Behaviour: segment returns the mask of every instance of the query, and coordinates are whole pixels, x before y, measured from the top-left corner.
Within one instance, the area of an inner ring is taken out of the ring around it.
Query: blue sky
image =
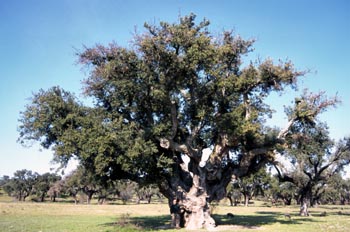
[[[350,134],[350,124],[348,119],[350,114],[350,89],[348,81],[350,77],[350,0],[265,0],[238,0],[216,1],[194,0],[171,0],[167,1],[155,0],[142,1],[100,0],[12,0],[10,1],[0,1],[0,158],[0,175],[11,175],[17,170],[26,168],[41,173],[49,171],[53,166],[50,162],[52,155],[50,151],[41,151],[37,144],[30,148],[24,148],[16,142],[19,113],[29,101],[27,99],[41,88],[46,89],[56,84],[80,97],[81,91],[81,82],[85,77],[82,67],[76,64],[77,58],[75,53],[85,45],[92,46],[97,43],[107,44],[113,41],[122,46],[129,46],[134,31],[142,31],[144,22],[155,23],[161,21],[176,22],[179,16],[194,12],[199,20],[205,17],[211,21],[211,30],[215,35],[225,30],[233,30],[245,38],[256,38],[255,51],[249,58],[256,59],[269,57],[275,60],[291,59],[299,70],[310,69],[311,71],[300,83],[300,89],[307,88],[313,91],[325,90],[330,97],[337,93],[343,103],[337,108],[329,111],[321,117],[329,124],[332,138],[338,139]],[[271,123],[282,127],[287,121],[283,114],[283,105],[289,104],[296,94],[290,90],[286,96],[272,98],[270,101],[277,112]]]

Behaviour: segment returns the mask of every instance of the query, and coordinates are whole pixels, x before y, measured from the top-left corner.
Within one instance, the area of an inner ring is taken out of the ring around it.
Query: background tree
[[[158,187],[154,184],[150,184],[148,185],[138,185],[138,186],[135,191],[138,199],[138,203],[140,203],[141,200],[146,200],[149,205],[151,202],[152,197],[159,194],[159,190]]]
[[[63,192],[69,196],[73,197],[75,205],[76,204],[78,203],[78,195],[81,190],[81,187],[78,180],[77,175],[73,175],[75,174],[74,170],[73,172],[66,176],[63,180]]]
[[[233,184],[229,184],[227,187],[226,194],[226,196],[229,200],[231,206],[236,206],[240,203],[242,198],[242,194],[240,190],[236,188],[235,189]]]
[[[290,170],[284,170],[276,166],[281,181],[289,181],[296,185],[298,189],[298,201],[301,205],[300,215],[304,216],[308,216],[308,207],[314,205],[323,187],[332,176],[341,171],[345,165],[349,164],[350,156],[350,138],[339,141],[337,145],[330,139],[328,129],[326,125],[318,121],[317,118],[308,116],[314,113],[305,109],[310,102],[305,101],[305,99],[298,99],[296,102],[297,106],[295,111],[288,109],[289,115],[293,117],[302,115],[304,119],[294,123],[286,137],[286,144],[288,147],[284,151],[289,160],[289,164]],[[322,104],[335,103],[335,100],[326,100],[322,94],[318,94],[307,98],[317,102],[325,102]]]
[[[175,197],[180,199],[187,215],[182,215],[187,229],[210,228],[216,224],[210,215],[209,202],[220,200],[226,196],[226,188],[231,180],[231,176],[242,177],[256,171],[274,158],[274,151],[293,123],[304,118],[310,118],[310,115],[299,115],[291,120],[287,127],[279,132],[268,128],[264,125],[266,117],[271,117],[272,111],[264,100],[273,92],[282,93],[286,87],[296,88],[298,77],[303,76],[306,72],[296,70],[291,62],[287,60],[275,63],[270,59],[247,63],[243,68],[242,61],[253,49],[254,40],[245,40],[231,32],[224,31],[220,37],[210,35],[208,19],[197,23],[194,14],[180,18],[178,23],[161,22],[159,26],[145,24],[145,32],[135,36],[133,45],[130,49],[111,44],[107,46],[97,45],[92,48],[86,48],[78,54],[80,63],[87,67],[90,76],[84,81],[84,93],[95,100],[95,107],[87,107],[78,102],[74,95],[56,87],[34,94],[31,102],[21,114],[20,142],[24,143],[34,140],[39,141],[44,148],[51,148],[54,152],[57,161],[65,163],[72,157],[77,158],[81,164],[102,180],[115,179],[128,179],[139,182],[156,183],[163,195],[169,199],[169,204]],[[327,108],[328,104],[322,105],[319,109]],[[317,114],[321,110],[310,113]]]
[[[84,167],[82,166],[78,166],[78,168],[72,172],[72,174],[67,178],[66,183],[67,189],[71,196],[75,198],[77,197],[77,194],[81,193],[85,194],[87,202],[87,204],[90,204],[94,194],[98,192],[101,187],[97,177],[91,172]]]
[[[109,180],[106,182],[104,182],[97,185],[97,190],[96,195],[98,199],[98,204],[103,204],[109,199],[114,200],[116,195],[117,195],[118,191],[116,188],[117,184],[117,181],[113,180]]]
[[[249,199],[250,201],[253,197],[260,196],[258,195],[264,196],[264,192],[269,188],[269,184],[271,180],[270,174],[266,172],[266,168],[261,168],[258,172],[250,174],[249,176],[246,176],[242,178],[232,181],[232,188],[229,194],[234,195],[236,190],[240,191],[240,192],[244,199],[244,205],[247,206],[249,205]]]
[[[292,200],[296,200],[297,194],[297,188],[293,183],[289,182],[279,182],[278,179],[276,184],[271,185],[271,196],[273,204],[276,204],[280,198],[280,200],[282,200],[285,205],[290,205],[292,204]]]
[[[34,193],[39,197],[41,202],[44,202],[46,196],[51,186],[52,188],[53,184],[61,179],[61,177],[53,173],[45,173],[41,175],[37,175],[35,182],[33,186],[33,193]]]
[[[38,174],[33,172],[29,170],[24,169],[22,170],[17,170],[13,175],[13,177],[8,183],[10,187],[11,192],[10,194],[20,201],[25,201],[26,198],[31,194]]]
[[[7,183],[10,179],[11,178],[7,175],[3,175],[5,176],[0,177],[0,187],[1,187]]]
[[[117,193],[118,197],[122,200],[123,204],[125,204],[132,199],[134,195],[137,188],[137,183],[127,179],[123,179],[125,180],[121,180],[117,181],[116,185]]]
[[[1,177],[0,180],[0,190],[1,188],[4,192],[8,194],[8,196],[11,196],[12,188],[8,183],[9,183],[11,179],[10,178],[9,176],[5,175]]]
[[[320,196],[320,200],[322,204],[339,204],[344,205],[348,203],[350,199],[350,182],[348,179],[344,179],[341,175],[340,173],[337,173],[330,178],[329,178],[326,185],[324,189],[324,193]]]
[[[58,180],[52,184],[47,193],[49,196],[52,202],[56,202],[56,198],[61,195],[63,194],[64,187],[64,183],[65,183],[63,179],[59,179],[61,180]]]

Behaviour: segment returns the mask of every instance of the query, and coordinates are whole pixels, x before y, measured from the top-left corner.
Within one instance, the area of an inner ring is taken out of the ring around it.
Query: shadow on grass
[[[315,217],[319,217],[336,216],[344,216],[348,217],[350,216],[350,212],[348,211],[341,210],[337,211],[324,211],[318,210],[320,211],[313,211],[312,210],[311,215]]]
[[[133,217],[131,218],[132,222],[143,229],[144,230],[148,230],[165,229],[170,228],[170,223],[171,219],[170,215],[163,215],[161,216],[151,216]]]
[[[130,217],[123,217],[117,218],[115,222],[103,224],[102,226],[115,228],[116,229],[112,231],[154,231],[158,230],[171,229],[170,226],[170,222],[171,218],[170,215],[162,215],[158,216],[152,216]]]
[[[287,216],[281,213],[264,211],[262,212],[258,212],[254,215],[239,215],[235,214],[233,218],[229,218],[225,215],[215,215],[213,216],[218,226],[219,225],[234,225],[241,226],[249,228],[250,227],[260,227],[266,225],[278,223],[283,224],[300,224],[306,221],[311,221],[309,222],[315,221],[310,217],[299,217],[296,215],[290,214],[292,215]]]
[[[227,215],[216,214],[212,215],[216,222],[217,226],[236,226],[249,229],[257,229],[262,226],[272,224],[278,223],[283,224],[300,224],[306,221],[315,221],[310,217],[299,217],[296,215],[291,215],[291,218],[287,217],[283,214],[276,212],[258,212],[254,215],[236,215],[232,218],[228,218]],[[170,226],[170,215],[163,215],[159,216],[153,216],[131,217],[127,219],[123,218],[118,218],[116,222],[112,223],[108,223],[103,225],[104,226],[112,227],[119,231],[123,228],[125,228],[121,231],[147,231],[168,230],[166,229],[173,230]]]

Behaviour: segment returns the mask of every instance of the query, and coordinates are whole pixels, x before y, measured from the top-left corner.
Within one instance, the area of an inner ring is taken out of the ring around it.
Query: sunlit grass
[[[86,232],[93,231],[121,231],[119,222],[119,218],[124,215],[128,215],[129,219],[136,218],[142,218],[146,215],[152,219],[162,215],[166,215],[166,224],[171,219],[168,215],[168,210],[166,205],[156,204],[147,205],[143,204],[139,205],[79,205],[69,204],[47,203],[28,203],[18,202],[6,203],[2,202],[0,205],[0,231],[51,231],[82,231]],[[130,231],[125,228],[136,228],[131,222],[125,225],[123,231]],[[136,221],[131,221],[136,223]]]
[[[35,232],[41,231],[42,232],[76,232],[80,231],[87,232],[103,231],[105,232],[120,231],[124,232],[141,231],[164,231],[171,232],[180,230],[175,230],[169,229],[170,221],[169,209],[166,204],[144,204],[136,205],[132,204],[124,205],[76,205],[68,203],[46,203],[0,202],[0,231],[18,232],[22,231]],[[261,204],[255,204],[254,206],[246,207],[241,206],[233,207],[222,205],[215,207],[213,212],[218,226],[215,230],[228,231],[299,231],[317,232],[324,231],[330,231],[334,232],[345,231],[350,231],[350,206],[321,206],[310,210],[312,216],[308,217],[302,217],[298,216],[298,206],[286,207],[268,207]],[[227,218],[226,213],[234,213],[234,218]],[[285,216],[287,213],[291,218]]]
[[[311,232],[330,231],[334,232],[339,231],[350,231],[350,206],[318,206],[320,207],[310,209],[311,217],[302,217],[298,215],[300,207],[296,206],[263,207],[263,206],[258,207],[254,206],[250,207],[231,207],[221,206],[214,212],[218,225],[235,225],[236,227],[235,231],[250,231],[253,229],[262,229],[266,231],[306,231]],[[232,219],[228,219],[225,215],[230,212],[235,215]]]

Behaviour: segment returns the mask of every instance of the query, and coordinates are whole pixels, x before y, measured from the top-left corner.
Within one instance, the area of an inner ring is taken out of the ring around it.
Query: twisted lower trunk
[[[231,180],[232,172],[231,168],[228,164],[225,168],[221,161],[222,156],[227,155],[228,151],[225,146],[227,138],[223,134],[221,143],[217,144],[213,149],[208,148],[203,150],[195,149],[187,145],[191,143],[191,137],[183,144],[178,144],[172,140],[164,138],[160,140],[160,146],[168,151],[170,150],[174,160],[173,173],[165,178],[163,183],[160,183],[159,188],[163,195],[168,198],[171,207],[174,201],[179,200],[180,208],[180,226],[190,230],[199,230],[204,228],[209,230],[215,228],[215,222],[211,215],[209,202],[223,199],[226,195],[226,187]],[[178,224],[173,222],[173,226]],[[177,218],[175,214],[173,218]]]
[[[185,203],[186,207],[186,210],[184,214],[184,221],[186,229],[191,230],[197,230],[202,228],[211,229],[215,227],[215,222],[210,213],[210,208],[208,202],[207,202],[205,194],[198,196],[189,196],[186,201]]]
[[[300,213],[299,211],[300,216],[309,216],[309,214],[308,209],[311,203],[311,189],[306,189],[302,195],[301,194],[300,209]]]
[[[244,206],[246,207],[250,206],[249,205],[250,196],[248,194],[244,194]]]
[[[208,186],[206,176],[206,171],[195,164],[196,167],[194,172],[190,172],[194,175],[189,175],[186,180],[179,177],[173,177],[171,180],[170,188],[166,187],[166,185],[163,185],[164,189],[160,187],[161,192],[168,198],[170,207],[172,206],[174,201],[178,200],[180,208],[179,217],[175,215],[172,215],[172,226],[179,225],[180,227],[184,227],[189,230],[199,230],[204,228],[209,230],[215,228],[215,222],[211,215],[210,207],[209,203],[212,198],[217,199],[216,195],[212,194],[212,186]],[[190,186],[186,186],[185,182],[186,183],[191,184]],[[169,211],[173,214],[173,210]],[[179,222],[173,220],[177,220],[179,218]],[[225,195],[220,196],[223,198]],[[220,192],[218,189],[216,192]]]
[[[303,200],[302,199],[300,210],[300,216],[309,216],[308,207],[309,204],[307,199]]]
[[[313,187],[310,183],[304,187],[301,192],[300,199],[300,216],[309,216],[309,215],[308,209],[311,205],[313,197],[312,192],[312,187]]]
[[[205,184],[203,185],[205,178],[205,174],[201,172],[201,175],[195,176],[193,178],[193,185],[190,190],[185,196],[183,200],[183,208],[184,206],[183,219],[184,227],[189,230],[196,230],[204,228],[207,229],[213,229],[215,226],[215,220],[211,217],[210,208],[208,200],[207,188]]]

